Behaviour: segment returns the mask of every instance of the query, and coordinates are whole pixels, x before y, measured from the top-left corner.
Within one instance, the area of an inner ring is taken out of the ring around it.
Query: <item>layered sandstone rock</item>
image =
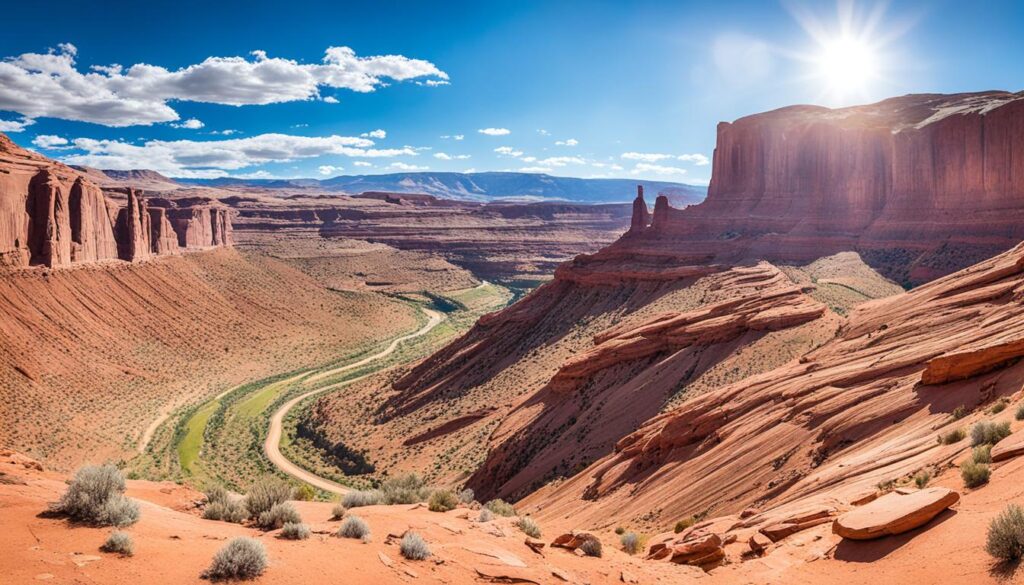
[[[959,501],[960,496],[957,492],[941,487],[934,487],[913,492],[908,494],[890,493],[862,507],[851,511],[837,518],[833,524],[833,532],[844,538],[856,540],[866,540],[903,533],[925,525],[942,512]]]
[[[175,252],[180,248],[206,248],[232,245],[231,212],[207,199],[177,200],[172,206],[178,214],[199,217],[198,235],[185,234],[183,245],[165,209],[150,209],[149,202],[132,189],[105,192],[86,176],[69,167],[17,146],[0,133],[0,266],[21,267],[32,265],[59,267],[118,259],[133,261]]]

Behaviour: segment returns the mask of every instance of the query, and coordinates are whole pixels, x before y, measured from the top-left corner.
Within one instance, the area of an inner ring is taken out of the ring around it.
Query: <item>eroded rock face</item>
[[[185,236],[186,244],[181,244],[165,209],[150,209],[149,201],[134,191],[106,193],[84,175],[62,164],[17,146],[0,133],[0,266],[19,267],[34,265],[59,267],[118,259],[136,261],[163,254],[174,253],[180,248],[206,248],[232,245],[231,212],[207,199],[179,200],[167,206],[180,213],[200,217],[199,236]]]
[[[946,488],[936,487],[917,491],[904,495],[894,492],[888,494],[862,507],[851,511],[837,518],[833,524],[833,532],[844,538],[856,540],[865,540],[903,533],[925,525],[942,512],[959,501],[959,494]]]

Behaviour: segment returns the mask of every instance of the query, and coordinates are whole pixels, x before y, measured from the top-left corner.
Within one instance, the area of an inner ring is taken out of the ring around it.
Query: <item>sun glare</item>
[[[866,43],[853,38],[844,37],[829,42],[824,45],[818,61],[821,76],[829,86],[829,90],[841,96],[856,92],[865,92],[873,79],[878,77],[878,65],[876,57],[870,46]]]

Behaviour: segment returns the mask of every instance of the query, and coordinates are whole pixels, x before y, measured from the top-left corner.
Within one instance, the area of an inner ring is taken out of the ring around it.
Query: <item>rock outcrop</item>
[[[866,540],[904,533],[926,524],[942,512],[958,502],[960,497],[957,492],[941,487],[934,487],[912,492],[906,495],[895,492],[889,493],[862,507],[850,511],[836,519],[833,524],[833,532],[844,538],[855,540]]]
[[[60,267],[118,259],[136,261],[185,249],[200,249],[232,245],[232,222],[228,209],[208,199],[197,198],[176,200],[160,209],[150,209],[151,200],[142,197],[133,189],[116,188],[106,193],[85,175],[67,166],[17,146],[0,133],[0,265],[15,268],[33,265]],[[178,216],[199,217],[199,223],[182,226],[183,236],[177,232],[172,219],[168,214],[171,210]]]
[[[633,203],[630,229],[628,233],[639,233],[650,224],[650,214],[644,196],[643,185],[637,185],[637,196]]]

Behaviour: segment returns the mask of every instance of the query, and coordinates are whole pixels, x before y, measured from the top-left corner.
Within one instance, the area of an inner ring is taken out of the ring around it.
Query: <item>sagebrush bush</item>
[[[500,499],[495,499],[487,502],[484,507],[496,515],[507,517],[515,516],[516,512],[514,506]]]
[[[140,512],[137,503],[123,495],[126,488],[124,476],[112,463],[100,466],[86,466],[79,469],[66,491],[54,506],[54,511],[63,514],[76,521],[101,526],[127,526],[133,524],[138,520]]]
[[[251,518],[258,519],[263,512],[268,512],[274,505],[283,503],[292,498],[293,488],[286,481],[274,476],[265,476],[253,484],[244,499],[244,504]]]
[[[953,409],[951,415],[954,420],[958,420],[965,417],[969,412],[965,405],[961,405]]]
[[[595,537],[589,537],[591,538],[586,538],[579,548],[586,556],[597,557],[602,557],[603,552],[602,547],[602,543]]]
[[[674,532],[678,534],[690,527],[694,525],[696,521],[695,517],[691,516],[678,521],[674,527]]]
[[[916,486],[920,489],[922,489],[926,487],[930,481],[932,475],[926,470],[920,470],[914,477],[914,481]]]
[[[988,413],[993,415],[1002,412],[1006,408],[1009,403],[1009,399],[1005,398],[1001,398],[989,408]]]
[[[960,465],[962,478],[966,487],[971,488],[978,487],[989,482],[991,472],[988,464],[977,463],[972,460],[966,460]]]
[[[220,486],[216,486],[205,493],[206,501],[206,505],[217,503],[226,503],[231,499],[229,494],[226,489]]]
[[[644,537],[634,532],[626,532],[620,536],[620,542],[624,551],[631,555],[633,555],[644,550],[645,546],[645,541]]]
[[[302,520],[298,512],[290,502],[275,503],[269,510],[262,512],[256,520],[256,524],[260,527],[267,530],[272,530],[280,528],[289,523],[301,523]]]
[[[303,483],[293,491],[295,499],[301,501],[312,501],[316,495],[316,490],[308,484]]]
[[[980,463],[987,464],[991,463],[991,453],[992,445],[985,444],[974,447],[972,451],[972,460],[976,463]]]
[[[331,520],[339,520],[344,517],[344,516],[347,511],[347,509],[343,503],[339,502],[333,506]]]
[[[487,508],[485,507],[480,509],[477,519],[478,522],[489,522],[493,520],[494,514]]]
[[[525,516],[518,519],[517,525],[522,532],[533,538],[541,538],[541,530],[539,524],[529,516]]]
[[[113,531],[108,538],[100,548],[103,552],[116,553],[126,556],[132,556],[134,553],[134,547],[133,540],[130,534],[120,531]]]
[[[1011,434],[1009,422],[979,422],[974,425],[971,430],[971,440],[972,446],[987,444],[994,444]]]
[[[459,502],[458,497],[452,492],[448,490],[435,490],[430,496],[428,502],[428,510],[436,512],[446,512],[455,509]]]
[[[303,540],[308,539],[311,533],[310,529],[306,524],[293,522],[287,522],[282,528],[280,535],[282,538],[292,540]]]
[[[961,427],[947,432],[938,436],[938,444],[948,445],[956,443],[964,439],[966,435],[965,431]]]
[[[1015,414],[1015,419],[1019,421],[1024,420],[1024,403],[1021,403],[1017,408]]]
[[[473,490],[469,488],[464,488],[466,489],[461,490],[458,496],[459,502],[463,504],[472,504],[475,500],[475,494]]]
[[[344,521],[338,530],[337,535],[344,538],[361,539],[365,541],[369,539],[371,533],[368,524],[358,516],[350,515]]]
[[[407,532],[400,543],[400,551],[403,557],[410,560],[423,560],[431,556],[431,552],[426,542],[418,533],[412,532]]]
[[[209,568],[203,573],[204,577],[214,580],[227,579],[251,579],[260,575],[265,571],[267,564],[267,558],[264,545],[255,539],[247,537],[240,537],[232,540],[216,554]]]
[[[248,512],[243,504],[241,500],[228,500],[226,501],[216,501],[212,503],[208,503],[203,510],[203,518],[205,519],[221,521],[240,524],[248,518]]]
[[[403,504],[413,504],[423,502],[430,496],[431,490],[426,487],[424,481],[417,474],[411,473],[409,474],[386,480],[381,484],[380,491],[382,495],[383,503],[390,505]]]
[[[992,520],[988,529],[987,538],[985,548],[990,555],[1005,562],[1016,562],[1024,556],[1024,508],[1016,504],[1009,504],[997,517]]]
[[[626,531],[626,529],[622,526],[617,526],[614,531],[616,535],[623,535]]]
[[[341,503],[344,508],[351,508],[378,505],[383,503],[383,498],[382,493],[378,490],[355,490],[347,492],[344,496]]]

